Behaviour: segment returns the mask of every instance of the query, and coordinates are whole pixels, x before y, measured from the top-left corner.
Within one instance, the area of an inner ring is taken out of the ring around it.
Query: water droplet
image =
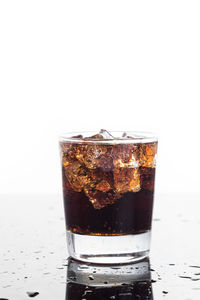
[[[79,266],[78,269],[83,270],[84,269],[88,269],[88,266]]]
[[[40,292],[27,292],[27,295],[30,297],[34,297],[40,294],[38,293]]]
[[[77,277],[73,276],[68,277],[72,280],[75,280],[76,282],[76,278]]]

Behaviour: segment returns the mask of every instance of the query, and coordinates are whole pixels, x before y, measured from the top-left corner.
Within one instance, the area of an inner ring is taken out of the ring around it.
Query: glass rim
[[[109,133],[115,138],[109,139],[92,139],[91,136],[100,133],[97,131],[78,131],[74,132],[66,132],[60,135],[59,137],[59,141],[62,142],[66,142],[82,144],[111,144],[129,144],[146,143],[158,142],[158,137],[154,134],[150,132],[136,131],[109,131]],[[122,134],[125,132],[129,137],[122,137]],[[77,136],[80,135],[86,136],[82,138],[81,138]],[[116,133],[120,135],[120,137],[116,137]],[[83,139],[87,137],[86,141]]]

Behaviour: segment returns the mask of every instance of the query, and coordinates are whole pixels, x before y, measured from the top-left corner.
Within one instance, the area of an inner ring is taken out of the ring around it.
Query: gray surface
[[[1,196],[0,205],[0,298],[6,298],[12,300],[21,300],[30,299],[26,293],[29,291],[36,291],[40,294],[33,299],[50,300],[65,299],[66,287],[67,265],[67,257],[64,220],[62,201],[61,197],[57,196],[28,196],[18,197],[12,196]],[[199,205],[200,196],[165,196],[157,195],[155,203],[152,243],[150,262],[152,270],[151,275],[152,279],[157,281],[152,284],[154,300],[165,299],[200,300],[200,275],[195,275],[200,273],[200,245],[199,232],[200,228]],[[166,290],[169,294],[162,294]]]

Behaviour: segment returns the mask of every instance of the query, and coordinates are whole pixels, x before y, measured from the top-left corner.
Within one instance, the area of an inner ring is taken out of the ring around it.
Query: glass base
[[[98,264],[113,264],[128,263],[137,261],[143,259],[148,256],[149,252],[150,245],[151,231],[144,232],[144,233],[124,235],[120,236],[102,236],[82,235],[74,233],[67,231],[67,242],[68,246],[69,256],[75,259],[80,261]]]
[[[140,261],[127,264],[110,265],[100,264],[95,264],[82,262],[69,258],[68,260],[67,277],[67,281],[84,286],[89,287],[96,287],[103,288],[112,287],[116,288],[121,286],[125,283],[129,292],[130,292],[130,285],[136,282],[151,282],[151,274],[150,267],[149,258],[146,258]],[[112,299],[108,296],[103,298],[104,293],[100,299]],[[132,298],[122,297],[114,299],[134,299]],[[137,294],[135,300],[143,299],[145,297],[137,298]],[[90,295],[90,299],[96,299]],[[135,292],[140,292],[136,288]],[[67,299],[73,300],[73,297]],[[140,287],[143,289],[143,286]]]

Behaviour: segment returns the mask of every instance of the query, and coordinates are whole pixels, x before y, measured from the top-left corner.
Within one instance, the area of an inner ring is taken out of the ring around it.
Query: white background
[[[200,79],[200,1],[172,0],[162,1],[73,0],[69,1],[49,0],[20,1],[0,0],[0,193],[12,194],[45,194],[61,192],[60,166],[57,135],[64,131],[90,130],[104,128],[111,130],[142,130],[156,132],[159,137],[159,154],[157,176],[157,192],[162,193],[199,193],[200,154],[199,121]]]

